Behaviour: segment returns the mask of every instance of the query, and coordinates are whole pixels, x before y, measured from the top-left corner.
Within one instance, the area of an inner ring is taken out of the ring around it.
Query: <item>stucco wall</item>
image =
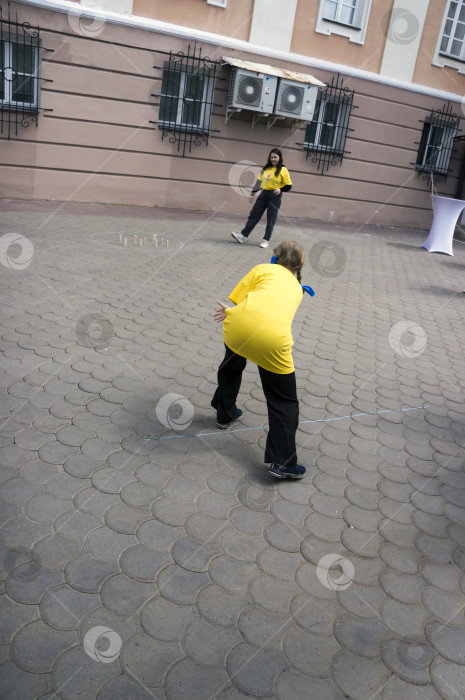
[[[354,106],[349,125],[351,129],[346,146],[350,153],[323,176],[297,143],[303,141],[303,130],[292,133],[289,125],[266,129],[264,118],[252,129],[250,115],[233,116],[225,125],[225,114],[230,67],[220,67],[214,98],[213,132],[208,146],[195,147],[184,158],[150,121],[157,121],[159,99],[151,96],[160,92],[161,65],[167,56],[158,52],[186,50],[188,42],[161,34],[110,24],[95,26],[92,34],[85,22],[80,27],[66,15],[18,5],[22,18],[40,26],[43,45],[56,51],[44,55],[43,76],[54,81],[43,85],[41,105],[54,111],[40,115],[37,127],[19,128],[18,137],[1,142],[0,197],[44,199],[213,210],[246,214],[249,209],[249,200],[230,184],[232,166],[243,159],[262,165],[270,147],[281,146],[294,183],[292,192],[285,196],[281,215],[309,217],[326,221],[352,222],[428,228],[432,219],[430,190],[423,180],[418,178],[410,162],[415,161],[423,120],[432,108],[442,107],[442,100],[356,78],[344,78],[344,84],[355,91]],[[441,194],[454,195],[464,144],[458,144],[447,183],[437,187]],[[203,44],[203,53],[219,60],[224,49]],[[333,74],[316,69],[313,74],[325,83]],[[255,55],[240,53],[236,57],[257,60]],[[295,63],[280,66],[299,70]]]

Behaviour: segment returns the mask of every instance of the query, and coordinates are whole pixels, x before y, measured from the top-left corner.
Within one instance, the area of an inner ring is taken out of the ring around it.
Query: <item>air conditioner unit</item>
[[[279,82],[273,114],[297,119],[305,121],[312,121],[314,113],[318,91],[317,86],[280,78]]]
[[[278,81],[278,77],[241,69],[234,69],[231,74],[231,80],[228,101],[229,108],[250,110],[267,114],[271,114],[273,111]]]

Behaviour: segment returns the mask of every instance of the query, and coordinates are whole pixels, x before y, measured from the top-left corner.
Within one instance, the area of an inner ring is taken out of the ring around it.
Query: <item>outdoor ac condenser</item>
[[[273,113],[273,114],[297,119],[305,121],[310,121],[313,119],[318,91],[317,86],[280,78]]]
[[[274,105],[278,81],[277,77],[273,76],[241,69],[234,69],[231,73],[231,80],[228,101],[229,108],[250,110],[267,114],[272,114]]]

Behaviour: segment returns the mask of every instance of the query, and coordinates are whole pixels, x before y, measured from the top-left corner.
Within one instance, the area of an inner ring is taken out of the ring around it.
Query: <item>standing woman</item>
[[[251,193],[250,199],[252,203],[256,192],[261,191],[250,213],[246,224],[241,233],[232,232],[232,236],[238,243],[242,244],[260,220],[264,212],[267,211],[267,221],[264,238],[260,244],[261,248],[267,248],[276,222],[282,198],[282,192],[290,191],[292,184],[289,173],[283,162],[282,150],[274,147],[270,152],[266,163],[259,175]]]
[[[291,348],[293,344],[291,325],[296,311],[302,301],[301,271],[304,261],[304,251],[295,241],[286,241],[278,245],[273,251],[276,257],[275,264],[261,264],[254,267],[238,284],[229,296],[236,306],[230,308],[221,302],[213,318],[219,323],[224,321],[225,356],[218,369],[218,385],[211,403],[217,414],[217,428],[228,429],[243,413],[235,404],[241,384],[242,374],[249,359],[258,365],[261,381],[267,404],[269,429],[267,437],[264,462],[272,464],[269,471],[276,478],[302,478],[307,470],[297,462],[295,437],[299,418],[299,405],[296,389],[296,380]]]

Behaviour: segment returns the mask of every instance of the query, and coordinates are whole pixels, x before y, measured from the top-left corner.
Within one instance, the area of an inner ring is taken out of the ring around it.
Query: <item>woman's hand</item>
[[[218,323],[220,323],[224,321],[226,317],[226,313],[225,310],[229,308],[227,305],[218,300],[217,301],[219,307],[215,312],[214,316],[214,320]]]
[[[275,195],[279,195],[281,194],[281,190],[280,189],[277,189],[273,190],[273,192]]]
[[[252,195],[254,194],[250,195],[249,200],[250,203],[253,203],[254,199],[254,195]]]

